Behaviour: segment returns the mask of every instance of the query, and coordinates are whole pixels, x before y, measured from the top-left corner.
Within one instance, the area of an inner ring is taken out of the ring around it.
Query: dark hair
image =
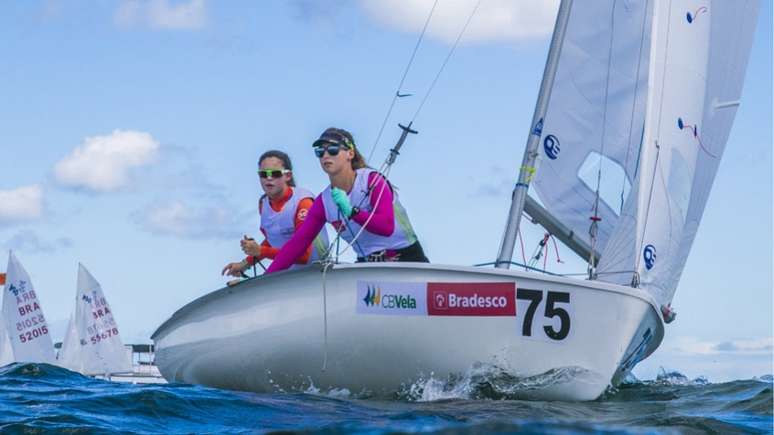
[[[354,157],[351,161],[352,170],[355,170],[367,167],[365,159],[356,146],[352,134],[346,130],[337,128],[327,128],[320,138],[332,135],[337,135],[344,138],[345,145],[354,151]]]
[[[267,158],[273,157],[278,159],[283,162],[283,169],[287,169],[292,171],[292,164],[289,156],[285,153],[281,151],[277,150],[270,150],[263,153],[260,157],[258,161],[258,165],[260,166],[261,162]],[[291,171],[291,176],[289,182],[288,180],[288,185],[295,187],[295,182],[294,177]]]

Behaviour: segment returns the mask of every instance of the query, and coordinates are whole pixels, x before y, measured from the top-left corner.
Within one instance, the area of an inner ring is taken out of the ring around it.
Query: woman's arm
[[[394,230],[395,218],[393,206],[393,194],[391,188],[385,179],[378,172],[372,172],[369,177],[368,184],[373,186],[369,195],[369,200],[373,210],[373,216],[365,227],[367,231],[380,236],[389,236],[393,234]],[[350,218],[362,226],[369,219],[370,212],[362,210]]]
[[[308,250],[314,239],[323,228],[326,221],[325,216],[325,209],[319,194],[311,206],[303,223],[295,232],[291,239],[279,250],[272,263],[266,271],[267,274],[287,269]]]

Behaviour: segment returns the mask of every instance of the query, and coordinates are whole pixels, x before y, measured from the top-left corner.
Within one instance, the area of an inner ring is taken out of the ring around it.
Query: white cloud
[[[480,6],[463,37],[463,41],[470,42],[501,41],[519,41],[544,37],[552,32],[558,8],[559,0],[487,0],[481,2]],[[361,4],[366,13],[374,19],[388,26],[407,32],[420,32],[435,0],[362,0]],[[454,42],[474,8],[478,0],[459,0],[455,1],[438,1],[427,31],[427,36],[450,43]]]
[[[176,200],[167,203],[151,205],[144,210],[135,213],[133,217],[136,223],[145,230],[156,235],[165,235],[183,238],[202,239],[222,238],[227,239],[239,238],[246,226],[244,221],[245,215],[225,205],[211,206],[192,206],[180,200]]]
[[[655,353],[636,366],[635,373],[639,379],[653,379],[664,368],[668,371],[676,370],[691,378],[702,376],[713,382],[722,382],[740,379],[749,379],[755,376],[768,375],[772,374],[772,349],[773,337],[764,336],[727,340],[711,340],[689,336],[676,336],[667,334],[664,341]]]
[[[747,339],[716,341],[703,340],[695,337],[684,336],[680,336],[666,340],[662,346],[668,352],[693,355],[715,355],[723,353],[771,354],[774,349],[774,337],[763,337]]]
[[[114,18],[115,23],[122,27],[145,26],[156,29],[190,30],[203,28],[207,21],[207,17],[205,0],[196,0],[172,2],[168,0],[123,0],[116,11]]]
[[[57,182],[64,186],[89,190],[99,192],[108,192],[118,190],[127,186],[130,180],[130,170],[154,162],[158,154],[159,144],[150,134],[136,131],[115,130],[110,135],[87,137],[84,142],[63,159],[56,163],[54,170],[54,175]]]
[[[39,218],[42,214],[43,206],[43,195],[41,187],[37,185],[30,185],[21,187],[11,190],[0,190],[0,223],[8,223],[31,220]]]
[[[2,246],[7,249],[35,253],[41,252],[48,253],[52,253],[58,250],[71,247],[73,244],[72,239],[61,237],[53,241],[48,241],[41,239],[33,230],[26,230],[21,230],[3,243]]]

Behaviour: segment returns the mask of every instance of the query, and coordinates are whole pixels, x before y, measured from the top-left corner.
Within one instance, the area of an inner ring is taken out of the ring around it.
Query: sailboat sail
[[[10,251],[2,302],[2,327],[0,327],[0,362],[8,363],[15,362],[54,363],[54,350],[47,323],[33,285],[29,276],[14,254]]]
[[[112,311],[105,297],[100,285],[84,266],[79,264],[76,298],[74,311],[70,318],[66,334],[59,357],[59,364],[68,369],[90,375],[132,372],[132,363],[129,355],[124,348]]]
[[[755,27],[759,4],[757,0],[727,2],[722,0],[698,2],[658,1],[654,11],[652,47],[650,62],[649,94],[636,200],[628,202],[625,215],[637,217],[618,227],[609,246],[618,252],[603,253],[599,270],[603,272],[627,266],[637,272],[641,286],[649,290],[660,304],[671,302],[701,219],[733,121],[740,96]],[[628,283],[632,276],[602,275],[602,279]]]
[[[13,355],[13,350],[11,346],[10,338],[4,324],[4,322],[0,322],[0,367],[5,366],[14,362]]]
[[[650,41],[650,23],[653,1],[598,0],[593,2],[577,4],[572,9],[551,94],[551,99],[544,121],[540,146],[541,160],[533,185],[547,210],[587,244],[592,245],[589,233],[592,215],[600,218],[595,244],[597,252],[601,251],[619,220],[618,214],[636,175],[637,159],[644,121]],[[595,216],[596,191],[600,188],[616,190],[615,200],[603,196]],[[597,179],[599,165],[604,162],[618,168],[618,173],[603,171],[601,180]]]

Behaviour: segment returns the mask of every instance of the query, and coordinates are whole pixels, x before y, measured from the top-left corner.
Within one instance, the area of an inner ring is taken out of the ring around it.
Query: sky
[[[298,184],[318,192],[328,183],[309,145],[328,126],[349,129],[362,150],[370,152],[433,1],[429,0],[243,1],[102,0],[95,2],[54,0],[20,2],[0,1],[0,194],[0,250],[13,250],[31,276],[57,340],[73,307],[78,262],[82,262],[102,285],[126,342],[147,342],[154,329],[184,304],[225,284],[219,272],[226,263],[240,259],[239,237],[258,234],[257,199],[261,191],[255,171],[259,154],[271,148],[289,152]],[[494,260],[498,249],[539,86],[558,1],[484,0],[413,125],[420,134],[410,137],[390,175],[429,258],[435,263],[470,265]],[[673,303],[679,318],[666,327],[666,338],[657,352],[634,370],[639,377],[652,378],[663,368],[719,381],[771,374],[772,370],[772,5],[763,0],[740,105],[706,210]],[[399,100],[370,162],[377,167],[400,134],[396,123],[410,121],[475,4],[473,0],[440,1],[402,90],[416,95]],[[561,246],[562,265],[549,258],[549,269],[564,273],[585,271],[585,264]],[[535,225],[522,225],[527,250],[531,252],[543,234]]]

